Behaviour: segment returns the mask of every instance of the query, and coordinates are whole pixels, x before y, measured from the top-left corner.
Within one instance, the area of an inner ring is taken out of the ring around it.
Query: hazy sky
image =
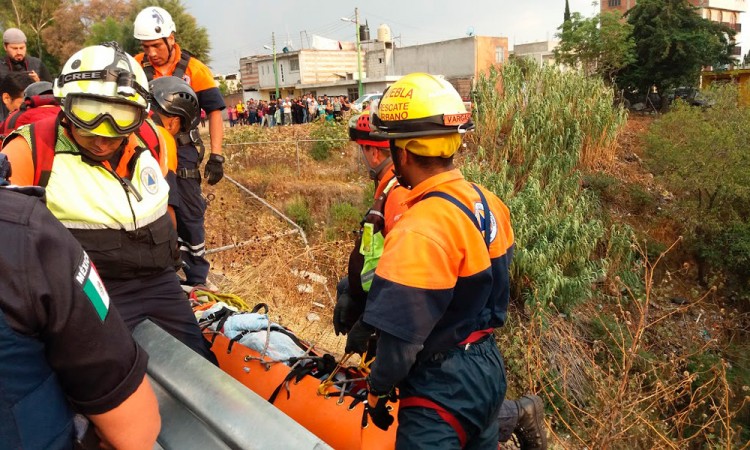
[[[552,39],[563,19],[565,0],[372,0],[365,2],[332,0],[182,0],[188,10],[209,33],[212,50],[210,67],[216,72],[224,74],[238,71],[240,57],[256,54],[270,53],[262,47],[271,44],[271,33],[275,31],[278,51],[290,40],[294,49],[299,49],[302,40],[306,49],[313,34],[337,40],[351,41],[355,39],[355,24],[341,20],[342,16],[354,19],[354,8],[359,7],[360,22],[368,22],[371,37],[375,38],[379,24],[388,24],[397,45],[404,46],[464,37],[471,29],[476,35],[508,37],[511,50],[514,44]],[[593,6],[591,0],[569,0],[571,12],[579,12],[588,17],[598,12],[598,6]]]

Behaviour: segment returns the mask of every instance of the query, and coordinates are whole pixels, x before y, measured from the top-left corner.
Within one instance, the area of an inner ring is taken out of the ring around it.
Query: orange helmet
[[[349,121],[349,133],[350,139],[361,145],[367,145],[382,148],[390,148],[388,138],[373,137],[370,133],[372,130],[371,125],[370,110],[368,109],[358,115],[352,116]]]

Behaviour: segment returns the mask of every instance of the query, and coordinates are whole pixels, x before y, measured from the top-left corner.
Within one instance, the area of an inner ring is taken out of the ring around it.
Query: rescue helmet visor
[[[141,126],[147,115],[147,111],[139,105],[125,101],[118,101],[110,98],[105,101],[99,97],[80,95],[69,95],[64,99],[63,108],[64,112],[74,125],[91,133],[101,136],[110,137],[125,136],[135,131]]]

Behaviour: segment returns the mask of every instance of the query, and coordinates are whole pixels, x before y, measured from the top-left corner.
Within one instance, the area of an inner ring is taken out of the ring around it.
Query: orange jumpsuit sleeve
[[[21,186],[32,186],[34,178],[34,166],[32,156],[31,149],[27,141],[20,137],[16,137],[7,142],[1,152],[6,155],[11,166],[11,175],[9,181],[13,184]]]

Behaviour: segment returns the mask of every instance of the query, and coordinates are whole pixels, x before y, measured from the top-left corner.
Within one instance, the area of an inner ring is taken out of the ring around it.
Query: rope
[[[217,293],[197,288],[194,288],[189,295],[190,299],[203,304],[194,309],[202,309],[206,305],[212,306],[213,303],[223,302],[228,305],[236,308],[241,311],[250,311],[252,308],[240,297],[234,294]]]
[[[341,358],[336,367],[329,375],[319,386],[317,391],[319,395],[327,396],[330,395],[327,391],[330,386],[331,388],[334,384],[333,378],[346,363],[355,353],[347,353]]]

